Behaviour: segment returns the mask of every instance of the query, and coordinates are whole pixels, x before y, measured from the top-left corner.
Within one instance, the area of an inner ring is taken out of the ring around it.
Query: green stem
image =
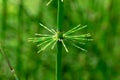
[[[57,80],[62,80],[62,44],[59,40],[58,42],[57,45],[58,52],[57,53]]]
[[[1,34],[3,35],[0,35],[1,39],[3,39],[2,43],[4,43],[4,42],[6,35],[7,22],[7,0],[3,0],[3,4],[2,15],[2,21]]]
[[[23,0],[19,0],[19,4],[18,7],[19,5],[18,10],[18,20],[19,24],[18,22],[17,33],[17,40],[18,42],[16,52],[17,50],[17,56],[16,54],[17,59],[17,63],[16,67],[17,65],[17,70],[19,73],[18,76],[19,76],[19,77],[23,75],[19,75],[20,74],[22,74],[22,66],[21,68],[22,64],[22,60],[21,57],[23,45],[23,40],[22,39],[24,31],[24,26],[25,28],[24,24],[24,20],[22,19],[24,19],[23,12]]]
[[[7,56],[1,47],[0,46],[0,50],[6,61],[9,67],[11,72],[13,75],[15,79],[15,80],[19,80],[16,74],[14,69],[11,65],[11,64]]]
[[[3,12],[2,16],[3,14],[2,19],[2,30],[1,35],[2,33],[1,38],[3,39],[2,43],[4,43],[4,40],[6,35],[5,30],[6,32],[7,20],[7,1],[9,0],[3,0]],[[13,75],[15,79],[16,80],[18,80],[18,78],[15,72],[13,67],[11,65],[9,60],[7,56],[1,47],[1,44],[0,47],[0,51],[5,59],[11,71],[11,72]]]
[[[58,35],[58,39],[62,39],[62,35],[61,37],[62,33],[62,29],[63,19],[63,2],[60,0],[58,0],[58,6],[57,19],[57,25]],[[59,41],[57,43],[57,80],[62,80],[62,43],[63,42]]]
[[[58,0],[58,6],[57,19],[57,26],[58,32],[61,32],[62,30],[63,17],[63,2],[60,0]]]

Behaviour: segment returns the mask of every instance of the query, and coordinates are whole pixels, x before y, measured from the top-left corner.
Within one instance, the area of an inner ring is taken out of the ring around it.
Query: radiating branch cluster
[[[71,44],[77,48],[81,49],[83,51],[87,52],[87,50],[86,50],[78,45],[78,44],[83,45],[87,44],[84,42],[86,41],[90,41],[94,40],[89,37],[91,37],[90,33],[78,35],[74,35],[72,34],[78,31],[87,27],[87,25],[83,26],[80,25],[80,24],[64,33],[62,33],[62,38],[59,37],[59,32],[55,31],[54,29],[50,29],[44,25],[40,23],[40,27],[41,26],[51,33],[51,35],[47,34],[36,34],[38,33],[34,34],[37,36],[34,38],[29,38],[29,41],[35,43],[37,43],[37,47],[40,47],[40,50],[37,52],[39,53],[44,50],[48,47],[51,46],[51,49],[54,49],[55,46],[58,41],[61,41],[63,46],[64,47],[66,52],[70,52],[69,51],[64,41],[67,40],[71,42]]]

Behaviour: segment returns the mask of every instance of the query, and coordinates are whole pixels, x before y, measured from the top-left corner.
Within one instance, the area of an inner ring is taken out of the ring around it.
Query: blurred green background
[[[79,30],[78,34],[80,34],[90,32],[94,41],[86,43],[88,44],[84,46],[83,47],[88,50],[88,53],[87,53],[75,48],[68,43],[67,45],[69,49],[69,53],[67,54],[63,48],[63,65],[62,63],[63,69],[63,80],[120,80],[120,0],[64,0],[64,23],[63,28],[64,26],[63,32],[64,32],[79,24],[86,25],[84,24],[88,25],[88,27],[80,32]],[[40,54],[37,54],[38,49],[35,44],[28,42],[28,38],[33,37],[35,33],[48,33],[47,31],[42,28],[38,23],[42,23],[50,28],[52,28],[56,29],[56,25],[57,7],[57,0],[53,0],[53,2],[48,6],[46,6],[46,3],[50,0],[0,0],[0,41],[2,45],[4,50],[6,53],[20,80],[55,80],[56,76],[56,67],[55,69],[56,63],[56,50],[54,50],[48,49]],[[0,80],[12,80],[13,77],[5,60],[2,54],[0,52]]]

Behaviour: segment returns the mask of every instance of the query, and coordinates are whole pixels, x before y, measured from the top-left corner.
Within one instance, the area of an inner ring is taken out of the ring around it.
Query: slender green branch
[[[24,27],[24,20],[23,11],[24,7],[23,9],[24,5],[23,7],[24,1],[23,0],[19,0],[18,8],[17,17],[18,21],[17,34],[16,33],[18,43],[17,44],[17,49],[15,50],[19,53],[16,55],[17,59],[17,64],[16,62],[17,66],[16,64],[17,68],[16,66],[18,72],[20,73],[18,74],[22,74],[22,67],[20,67],[24,64],[23,63],[21,56],[23,56],[21,54],[23,50],[22,51],[23,47],[23,42],[24,44],[23,39],[24,29],[25,25]],[[21,28],[21,26],[22,26],[22,27]],[[21,64],[20,65],[20,63],[21,63]]]
[[[62,0],[58,0],[58,6],[57,19],[57,25],[58,35],[58,39],[61,39],[62,39],[63,35],[62,37],[62,31],[63,17],[63,1]],[[58,40],[57,45],[57,80],[62,80],[62,42],[59,40]]]
[[[1,20],[2,18],[1,22],[2,20],[2,25],[0,25],[1,27],[1,34],[3,35],[0,35],[0,38],[3,39],[2,43],[4,43],[4,40],[6,36],[6,32],[7,24],[7,19],[8,15],[7,10],[7,0],[2,0],[3,4],[2,3],[3,8],[2,11],[2,15]]]
[[[58,40],[57,47],[57,80],[62,80],[62,43],[59,41]]]
[[[58,6],[57,19],[57,26],[58,32],[61,32],[62,30],[63,18],[63,4],[62,0],[58,0]]]
[[[10,69],[10,70],[13,75],[15,79],[15,80],[19,80],[16,74],[14,69],[11,64],[7,56],[1,47],[0,45],[0,51],[4,57]]]

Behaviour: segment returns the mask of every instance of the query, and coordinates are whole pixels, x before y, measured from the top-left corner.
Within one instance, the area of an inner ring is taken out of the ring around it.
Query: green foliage
[[[119,71],[120,63],[119,65],[120,60],[119,55],[120,57],[120,48],[119,44],[120,40],[119,36],[120,34],[120,26],[119,28],[120,22],[119,24],[120,18],[120,11],[119,3],[120,5],[120,0],[64,0],[64,17],[63,24],[62,33],[64,33],[71,29],[77,24],[87,25],[88,27],[73,34],[68,35],[75,38],[77,33],[81,35],[85,33],[88,37],[90,32],[94,41],[88,43],[84,40],[78,43],[76,41],[72,41],[73,42],[83,48],[88,50],[87,54],[83,51],[72,46],[71,47],[71,41],[67,42],[69,41],[68,40],[64,41],[64,42],[68,49],[70,53],[68,55],[63,49],[62,62],[62,70],[63,80],[120,80],[120,69]],[[35,1],[27,0],[23,0],[23,10],[19,9],[20,7],[20,2],[17,1],[19,0],[7,0],[7,9],[3,6],[5,6],[2,2],[6,0],[0,0],[0,41],[4,47],[4,49],[11,63],[15,69],[16,73],[20,79],[21,80],[55,80],[56,71],[55,69],[56,53],[55,55],[56,49],[52,50],[50,49],[46,49],[43,54],[39,55],[35,53],[40,49],[35,46],[35,45],[27,41],[28,37],[34,37],[33,33],[45,33],[51,35],[51,34],[43,29],[38,23],[40,22],[51,28],[56,30],[57,23],[56,19],[57,7],[57,1],[53,0],[49,6],[46,6],[46,3],[50,0],[33,0]],[[5,60],[1,54],[0,52],[1,59],[0,57],[0,80],[6,80],[11,79],[11,74],[9,70]],[[5,17],[3,12],[6,10],[7,14],[7,17],[6,15]],[[19,14],[20,11],[22,15]],[[22,19],[20,21],[20,18],[24,18]],[[37,38],[41,36],[37,35],[38,36]],[[86,39],[90,39],[89,37]],[[77,37],[79,36],[78,34]],[[83,45],[86,44],[88,45]]]
[[[71,41],[71,44],[74,44],[72,45],[84,51],[86,51],[86,50],[77,45],[78,43],[82,44],[86,44],[82,41],[90,41],[93,39],[88,39],[86,38],[91,36],[90,33],[79,35],[73,35],[71,37],[71,34],[74,34],[73,33],[82,29],[86,27],[86,25],[81,27],[80,26],[80,25],[77,26],[72,29],[70,29],[70,30],[66,32],[61,34],[53,29],[49,29],[49,28],[40,23],[40,25],[50,32],[50,33],[54,35],[44,34],[34,34],[38,37],[34,38],[29,38],[29,41],[34,43],[38,43],[37,46],[37,47],[41,47],[41,49],[37,52],[39,53],[44,50],[49,46],[51,45],[51,49],[53,49],[58,41],[61,41],[64,48],[65,48],[66,52],[68,52],[68,50],[64,42],[64,40],[68,41],[67,40]],[[74,43],[75,40],[75,42],[78,41],[77,44]]]

